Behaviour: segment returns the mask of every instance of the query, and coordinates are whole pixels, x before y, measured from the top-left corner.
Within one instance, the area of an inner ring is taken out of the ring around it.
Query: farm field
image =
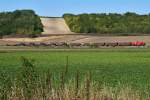
[[[134,88],[143,89],[149,89],[150,79],[150,72],[149,74],[150,68],[150,51],[148,50],[140,50],[138,51],[137,49],[133,50],[117,50],[113,49],[115,50],[110,50],[90,51],[86,50],[76,51],[77,50],[69,51],[58,51],[39,51],[35,52],[29,51],[23,51],[25,52],[20,51],[2,52],[1,50],[0,57],[0,69],[10,71],[10,74],[15,75],[16,72],[17,74],[17,70],[22,66],[22,64],[20,59],[22,56],[30,59],[34,59],[37,67],[42,71],[45,71],[49,69],[51,72],[58,73],[64,70],[66,65],[66,56],[68,56],[68,66],[69,74],[75,73],[77,69],[78,70],[82,73],[87,73],[85,72],[91,71],[93,79],[104,84],[112,86],[117,86],[118,84],[125,85],[133,86]]]
[[[22,74],[22,70],[24,70],[24,65],[22,62],[22,57],[28,58],[33,61],[36,68],[38,72],[44,80],[44,76],[49,71],[53,76],[53,86],[57,86],[55,88],[60,84],[62,84],[62,72],[65,72],[67,67],[67,73],[65,77],[66,81],[64,81],[66,85],[66,89],[69,89],[70,84],[75,85],[71,82],[73,82],[76,76],[77,72],[79,73],[79,78],[80,82],[82,88],[83,83],[88,74],[86,73],[90,73],[90,78],[92,86],[91,94],[91,98],[93,98],[94,89],[105,89],[99,94],[98,92],[97,96],[101,94],[102,96],[110,97],[115,98],[115,93],[119,92],[119,94],[116,94],[118,99],[117,100],[123,96],[124,100],[128,98],[131,100],[145,100],[149,100],[150,85],[150,50],[145,48],[145,49],[130,49],[84,49],[86,50],[80,49],[60,49],[42,50],[42,49],[38,51],[34,50],[12,50],[0,50],[0,73],[1,75],[0,80],[0,84],[4,84],[9,86],[7,82],[9,83],[6,76],[11,77],[11,81],[17,77]],[[82,96],[85,97],[84,93],[79,100],[83,100]],[[4,81],[2,76],[5,76],[5,81]],[[94,100],[106,100],[104,99],[96,99]],[[67,90],[63,90],[65,93],[67,92]],[[70,93],[74,93],[69,90],[68,91]],[[82,92],[82,89],[77,91]],[[68,94],[66,94],[62,94],[64,96]],[[70,100],[69,98],[64,100]],[[31,74],[26,74],[29,75]],[[0,88],[1,90],[1,85]],[[75,88],[70,88],[73,89]],[[56,100],[58,99],[53,99]]]

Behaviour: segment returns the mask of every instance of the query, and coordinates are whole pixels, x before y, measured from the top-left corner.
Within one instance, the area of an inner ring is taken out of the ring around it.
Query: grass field
[[[98,81],[105,82],[107,83],[105,84],[115,85],[119,83],[120,84],[127,84],[132,85],[136,87],[146,88],[149,86],[150,82],[150,51],[146,51],[144,52],[135,50],[127,51],[116,51],[118,50],[113,51],[109,50],[110,51],[65,51],[58,51],[34,52],[30,51],[22,52],[6,52],[0,53],[0,67],[5,69],[11,71],[10,73],[16,73],[16,71],[14,70],[20,69],[18,68],[22,66],[21,59],[20,61],[21,56],[31,59],[35,60],[36,65],[39,69],[44,71],[48,69],[52,71],[53,72],[60,72],[64,70],[66,65],[66,56],[68,56],[69,61],[69,72],[71,73],[75,73],[77,69],[78,70],[84,73],[88,71],[91,71],[93,78]]]
[[[12,77],[16,75],[22,67],[22,63],[20,59],[22,56],[34,60],[35,64],[40,72],[45,72],[48,70],[57,76],[63,71],[65,71],[66,65],[67,63],[68,69],[68,73],[67,75],[68,79],[72,80],[72,79],[75,75],[78,69],[82,78],[87,72],[91,72],[92,80],[97,83],[101,85],[105,85],[106,86],[115,88],[116,87],[130,87],[134,90],[138,90],[144,93],[149,95],[150,89],[150,50],[146,49],[133,49],[119,50],[115,49],[115,50],[111,49],[113,50],[97,50],[93,51],[87,50],[80,50],[82,51],[77,50],[73,50],[67,51],[63,50],[53,51],[39,51],[35,52],[31,51],[6,51],[8,52],[1,51],[0,56],[0,72],[5,71],[10,75],[12,76]],[[59,77],[56,77],[55,81],[60,82]]]

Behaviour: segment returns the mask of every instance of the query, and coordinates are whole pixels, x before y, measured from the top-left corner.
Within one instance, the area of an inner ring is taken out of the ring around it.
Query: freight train
[[[34,42],[26,43],[26,42],[11,44],[6,44],[6,46],[36,46],[34,47],[38,46],[53,47],[70,47],[68,48],[75,47],[82,47],[80,48],[85,47],[89,47],[89,48],[93,47],[91,48],[106,47],[115,47],[119,46],[117,47],[122,46],[139,46],[137,47],[141,46],[145,46],[146,44],[146,43],[141,41],[138,41],[134,42],[112,42],[108,43],[110,42],[96,43],[73,43],[59,42],[40,42],[42,43],[38,42]]]

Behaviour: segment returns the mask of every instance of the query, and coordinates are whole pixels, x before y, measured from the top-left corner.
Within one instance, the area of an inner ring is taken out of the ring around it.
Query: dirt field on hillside
[[[64,19],[62,18],[41,18],[42,23],[44,27],[44,32],[41,34],[68,34],[72,33],[69,28],[66,24]]]

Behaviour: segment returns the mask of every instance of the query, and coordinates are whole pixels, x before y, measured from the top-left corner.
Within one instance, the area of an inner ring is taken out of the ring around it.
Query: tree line
[[[77,15],[71,14],[64,14],[63,16],[66,22],[71,30],[71,31],[79,33],[95,33],[99,34],[114,33],[114,34],[127,33],[131,34],[134,33],[150,33],[150,14],[144,15],[140,15],[135,13],[129,12],[128,12],[124,14],[111,13],[107,14],[106,13],[94,14],[81,14]]]
[[[42,31],[43,33],[43,26],[42,24],[39,16],[35,14],[35,12],[31,10],[17,10],[13,12],[1,12],[0,15],[0,35],[1,37],[5,35],[17,34],[26,35],[33,36],[41,33]]]

